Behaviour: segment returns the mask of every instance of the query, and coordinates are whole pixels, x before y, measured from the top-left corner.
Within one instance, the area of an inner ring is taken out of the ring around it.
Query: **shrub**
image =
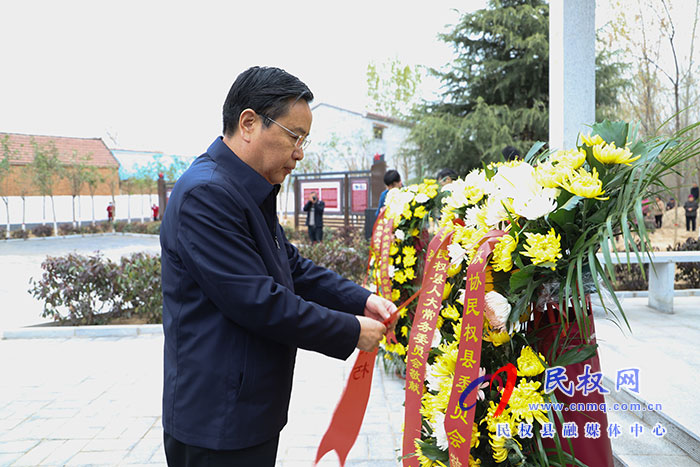
[[[369,243],[364,239],[363,232],[359,229],[340,229],[332,237],[321,242],[313,244],[302,244],[298,246],[301,255],[311,260],[316,264],[334,271],[346,278],[361,284],[365,277],[369,251]]]
[[[31,232],[36,237],[48,237],[53,235],[53,227],[49,225],[41,225],[34,227]]]
[[[159,221],[156,221],[146,224],[146,231],[145,233],[154,235],[158,235],[160,234],[160,230],[161,222]]]
[[[69,235],[73,234],[80,233],[80,231],[77,227],[73,227],[73,225],[69,223],[65,223],[67,224],[60,224],[58,229],[59,233],[59,235]]]
[[[114,300],[113,285],[117,269],[112,261],[105,259],[99,254],[88,257],[72,253],[62,257],[47,257],[41,266],[45,271],[38,282],[31,278],[29,293],[36,298],[44,301],[43,317],[51,317],[56,321],[68,324],[104,324],[109,316],[108,312],[112,312],[114,307]]]
[[[44,310],[42,316],[49,317],[62,324],[104,324],[113,318],[122,317],[143,316],[148,322],[157,323],[162,321],[162,302],[160,268],[160,257],[143,253],[137,253],[127,257],[123,257],[118,264],[97,254],[93,256],[86,256],[71,254],[61,257],[47,257],[41,266],[45,271],[39,281],[31,279],[29,293],[44,302]]]
[[[700,263],[676,263],[676,274],[675,279],[678,284],[678,289],[689,288],[700,288]],[[667,251],[696,251],[700,250],[700,241],[689,237],[684,243],[678,243],[673,247],[668,247]]]
[[[26,230],[20,229],[18,229],[11,232],[11,236],[12,238],[16,238],[27,239],[30,233]]]
[[[615,290],[626,291],[637,291],[648,290],[649,267],[648,263],[644,265],[644,275],[642,275],[642,270],[638,264],[633,264],[628,267],[627,265],[614,265],[616,279],[614,283]]]

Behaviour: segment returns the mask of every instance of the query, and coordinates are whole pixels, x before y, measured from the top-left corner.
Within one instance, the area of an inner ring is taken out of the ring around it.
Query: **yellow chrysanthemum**
[[[536,354],[530,346],[525,346],[521,351],[521,353],[517,360],[518,374],[524,376],[534,376],[542,373],[545,369],[540,360],[544,361],[544,357],[540,354]]]
[[[402,249],[402,254],[405,256],[414,256],[416,255],[416,251],[415,247],[411,246],[404,246]]]
[[[448,277],[453,277],[457,274],[462,270],[462,264],[461,262],[457,264],[452,264],[448,267],[447,274]]]
[[[409,220],[413,217],[413,212],[411,208],[411,203],[406,203],[403,208],[402,213],[401,211],[401,216],[406,219]]]
[[[404,337],[407,337],[408,329],[408,327],[406,326],[402,326],[400,330],[400,334]]]
[[[399,251],[399,244],[397,241],[393,241],[390,247],[389,254],[392,256],[396,255]]]
[[[400,298],[400,290],[396,289],[393,289],[392,292],[391,299],[393,302],[397,302]]]
[[[545,267],[550,267],[554,271],[557,260],[563,257],[561,250],[561,238],[552,228],[547,234],[529,233],[525,233],[526,241],[525,250],[521,255],[530,257],[533,264]]]
[[[407,279],[406,280],[406,276],[402,270],[399,270],[395,272],[393,280],[401,284],[405,283]]]
[[[445,285],[442,299],[445,300],[446,300],[448,296],[449,296],[452,290],[453,286],[450,282],[446,282]]]
[[[394,259],[394,263],[395,265],[399,265],[401,262],[401,256],[396,256]]]
[[[469,467],[480,467],[481,465],[481,460],[477,458],[478,459],[474,459],[470,453],[469,460]]]
[[[508,407],[512,415],[513,423],[516,424],[524,421],[532,425],[533,420],[537,420],[542,425],[549,421],[545,411],[539,409],[545,402],[540,389],[541,383],[536,381],[528,381],[524,379],[520,379],[519,383],[514,389],[508,402]],[[538,409],[531,410],[532,407],[538,407]]]
[[[408,256],[408,255],[403,258],[403,262],[405,267],[411,267],[415,265],[416,263],[416,257],[414,256]]]
[[[581,168],[572,173],[562,184],[561,186],[572,194],[586,198],[593,198],[601,200],[607,200],[607,197],[601,197],[606,193],[602,188],[602,183],[599,178],[597,170],[593,168],[592,172],[587,172],[585,169]]]
[[[428,213],[428,212],[423,205],[421,205],[414,209],[413,215],[417,218],[421,218],[425,217]]]
[[[577,169],[582,166],[586,159],[586,155],[584,151],[579,149],[571,149],[569,150],[561,150],[557,151],[550,156],[550,161],[558,165],[562,165],[568,167],[572,169]]]
[[[410,235],[413,237],[417,237],[419,235],[420,231],[416,228],[415,228],[410,231]]]
[[[472,435],[471,439],[470,448],[476,448],[479,446],[480,442],[480,433],[478,429],[478,424],[473,422],[472,427]]]
[[[453,304],[451,304],[442,309],[441,314],[444,317],[448,319],[455,320],[459,319],[461,315],[457,309]]]
[[[496,347],[504,344],[510,341],[510,335],[505,331],[494,331],[491,327],[487,320],[485,318],[484,322],[483,337],[483,341],[490,342]]]
[[[413,280],[415,277],[415,273],[413,268],[407,267],[404,270],[404,274],[406,279],[409,280]]]
[[[595,145],[599,144],[604,143],[604,141],[600,135],[596,134],[592,136],[589,135],[585,135],[581,133],[580,136],[583,143],[590,147],[592,147]]]
[[[442,467],[447,467],[444,463],[438,460],[432,460],[427,457],[422,453],[422,449],[417,439],[414,442],[415,452],[419,462],[420,467],[433,467],[437,466]]]
[[[608,144],[603,143],[597,144],[592,148],[593,155],[595,159],[604,164],[623,164],[630,165],[630,163],[638,160],[641,156],[634,157],[631,151],[626,147],[618,149],[613,141],[612,143]]]
[[[517,240],[510,235],[503,235],[494,248],[491,262],[495,271],[502,271],[506,272],[511,270],[513,266],[512,258],[512,254],[515,250],[517,246]]]
[[[535,180],[545,188],[556,188],[560,187],[573,171],[573,169],[565,165],[557,164],[555,167],[550,161],[538,165],[535,169]]]

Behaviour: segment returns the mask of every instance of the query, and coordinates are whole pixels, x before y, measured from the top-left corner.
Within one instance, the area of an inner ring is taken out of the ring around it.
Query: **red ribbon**
[[[405,414],[405,423],[403,445],[404,467],[419,467],[418,457],[414,455],[415,451],[415,438],[420,439],[421,416],[419,411],[423,392],[426,365],[435,331],[437,319],[440,312],[449,261],[447,246],[451,241],[453,233],[443,227],[429,244],[427,262],[420,292],[420,297],[412,327],[406,359]]]
[[[348,454],[356,440],[365,414],[370,392],[374,366],[377,354],[376,348],[373,352],[360,351],[340,400],[334,412],[331,422],[318,447],[315,464],[328,452],[335,450],[343,467]],[[388,273],[389,259],[389,252],[393,238],[393,219],[383,217],[386,210],[382,210],[374,226],[372,238],[372,245],[378,257],[379,278],[377,282],[378,293],[391,301],[391,280]],[[406,307],[412,298],[401,306]]]
[[[469,465],[469,455],[475,411],[475,407],[465,411],[459,405],[460,395],[478,375],[480,364],[481,348],[483,329],[483,315],[485,300],[485,269],[488,262],[488,258],[500,237],[504,235],[504,231],[494,230],[485,235],[480,242],[481,244],[468,267],[467,272],[462,323],[458,353],[453,384],[444,424],[449,444],[450,465]],[[465,407],[470,407],[475,404],[478,391],[471,391],[466,397]]]

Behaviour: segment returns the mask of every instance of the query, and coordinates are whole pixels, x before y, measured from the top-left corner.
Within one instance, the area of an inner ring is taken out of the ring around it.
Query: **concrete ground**
[[[157,328],[148,328],[149,333],[117,337],[71,337],[31,339],[7,332],[0,344],[0,465],[164,465],[161,422],[162,360],[162,337]],[[640,399],[662,406],[663,415],[693,433],[700,433],[700,404],[695,398],[695,382],[700,380],[700,362],[697,356],[700,344],[700,297],[676,297],[674,315],[663,315],[646,307],[646,298],[624,299],[623,306],[633,330],[622,333],[614,323],[597,317],[597,329],[603,373],[614,382],[618,370],[633,367],[640,369]],[[58,255],[74,250],[88,254],[98,249],[114,259],[134,251],[159,251],[156,237],[115,235],[111,236],[8,242],[0,242],[0,331],[40,323],[41,306],[26,294],[28,276],[42,273],[39,264],[46,254]],[[279,466],[310,466],[355,358],[342,362],[301,350],[298,360],[288,426],[281,433]],[[403,381],[376,368],[366,419],[359,437],[350,455],[348,465],[395,466],[401,443]],[[632,437],[628,430],[612,444],[619,458],[629,466],[675,465],[696,467],[698,458],[671,444],[648,438],[650,425],[638,440]],[[636,422],[632,414],[621,412],[608,417],[624,425]],[[320,465],[338,465],[335,453],[328,453]]]

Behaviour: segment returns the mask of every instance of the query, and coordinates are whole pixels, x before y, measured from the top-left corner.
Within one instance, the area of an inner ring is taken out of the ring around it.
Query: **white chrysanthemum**
[[[399,229],[397,229],[394,233],[395,238],[402,242],[404,241],[405,237],[405,232]]]
[[[471,227],[475,226],[479,227],[482,222],[479,220],[485,218],[485,207],[472,206],[466,209],[464,216],[465,225]]]
[[[461,264],[465,257],[468,252],[458,243],[452,243],[447,246],[448,254],[450,258],[450,264],[453,265]]]
[[[468,204],[468,201],[466,195],[467,185],[465,180],[459,179],[445,186],[444,189],[448,189],[452,193],[445,199],[444,203],[449,209],[454,210],[460,209]]]
[[[444,451],[448,450],[449,445],[447,436],[446,431],[444,425],[445,414],[441,412],[438,412],[434,414],[435,423],[430,423],[433,430],[433,437],[435,437],[438,448]]]
[[[390,264],[388,267],[389,278],[393,278],[395,273],[395,268],[393,264]]]
[[[502,295],[495,291],[491,291],[485,294],[485,299],[484,314],[488,320],[492,328],[499,331],[504,331],[511,310],[511,306],[507,299]]]
[[[442,377],[437,375],[434,373],[432,365],[426,363],[426,369],[425,378],[427,383],[426,385],[429,391],[438,392],[440,389],[440,384]]]
[[[418,203],[425,203],[429,201],[431,199],[424,193],[418,193],[415,197],[415,201]]]
[[[434,332],[433,339],[431,344],[431,348],[436,348],[440,345],[442,341],[442,337],[440,332],[439,329],[435,329]]]
[[[376,283],[373,282],[369,284],[369,288],[368,286],[370,292],[375,293],[377,292],[377,288]]]
[[[556,203],[557,189],[547,188],[541,190],[530,197],[516,197],[513,201],[513,209],[515,213],[530,220],[538,219],[550,213],[556,209],[557,205]]]
[[[535,179],[535,169],[527,163],[523,162],[514,166],[501,166],[491,180],[495,185],[499,196],[506,198],[516,198],[533,194],[542,189]]]
[[[486,207],[486,214],[485,221],[488,226],[496,226],[498,223],[508,219],[507,211],[503,204],[506,199],[497,196],[493,196],[488,199]]]
[[[387,211],[386,215],[389,217],[394,217],[398,216],[403,212],[404,206],[412,201],[414,197],[413,193],[396,188],[395,188],[388,191],[385,199],[385,203]]]

